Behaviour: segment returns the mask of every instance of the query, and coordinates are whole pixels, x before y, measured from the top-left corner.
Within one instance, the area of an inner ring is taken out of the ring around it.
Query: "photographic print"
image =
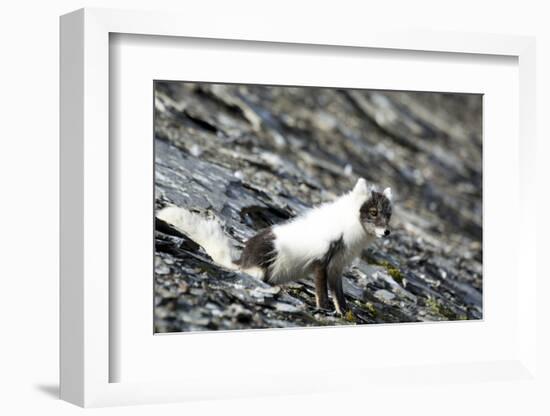
[[[307,87],[221,84],[176,81],[154,81],[154,203],[155,207],[154,254],[154,333],[313,327],[435,321],[477,320],[483,318],[482,227],[482,94],[393,91]]]

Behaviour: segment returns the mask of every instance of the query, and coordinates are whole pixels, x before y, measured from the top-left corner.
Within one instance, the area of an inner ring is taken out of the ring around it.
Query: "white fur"
[[[384,189],[383,194],[391,203],[392,200],[392,192],[390,187]]]
[[[216,263],[233,270],[237,268],[233,261],[236,254],[233,245],[224,232],[220,223],[216,220],[205,218],[198,214],[191,212],[186,209],[173,206],[169,206],[158,211],[156,217],[172,225],[202,247]]]
[[[369,244],[376,237],[366,233],[360,221],[359,214],[360,207],[368,198],[370,191],[365,180],[360,179],[352,191],[331,202],[310,210],[303,215],[287,223],[274,226],[273,231],[275,238],[274,244],[277,255],[271,269],[271,282],[276,283],[282,283],[306,277],[313,262],[322,258],[327,252],[331,243],[338,240],[342,237],[345,245],[344,255],[339,261],[341,268],[349,264],[354,258],[358,256],[362,248]]]

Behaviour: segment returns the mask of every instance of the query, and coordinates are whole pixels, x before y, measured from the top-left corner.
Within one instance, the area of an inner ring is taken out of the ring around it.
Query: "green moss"
[[[463,315],[459,315],[449,308],[444,305],[437,299],[432,296],[428,296],[425,302],[426,306],[433,315],[440,316],[446,318],[450,320],[459,320],[468,319]]]
[[[367,312],[371,315],[371,317],[375,318],[378,316],[378,312],[375,307],[373,303],[369,302],[362,302],[358,300],[353,301],[358,307]]]
[[[291,295],[295,297],[299,297],[302,293],[302,291],[300,289],[296,288],[286,288],[286,292]]]
[[[345,320],[349,322],[356,323],[357,321],[357,319],[354,314],[351,310],[349,310],[345,313],[344,318]]]
[[[403,276],[399,269],[395,268],[390,265],[386,267],[386,269],[392,278],[401,285],[403,285]]]
[[[396,267],[387,261],[378,261],[374,259],[370,258],[372,259],[369,259],[369,264],[373,265],[377,265],[385,268],[389,275],[398,283],[403,287],[403,283],[404,277],[401,271]]]
[[[426,306],[432,314],[439,315],[441,315],[440,310],[440,304],[434,297],[428,296],[428,297],[425,302]]]
[[[377,317],[378,313],[378,312],[374,306],[373,303],[369,302],[368,302],[366,304],[366,310],[375,318]]]

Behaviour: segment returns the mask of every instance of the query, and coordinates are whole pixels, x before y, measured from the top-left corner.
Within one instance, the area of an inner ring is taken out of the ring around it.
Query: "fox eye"
[[[369,214],[373,217],[376,217],[378,214],[378,210],[376,208],[372,208],[369,210]]]

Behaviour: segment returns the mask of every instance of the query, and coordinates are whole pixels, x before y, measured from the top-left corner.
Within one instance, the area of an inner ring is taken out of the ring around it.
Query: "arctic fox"
[[[382,192],[378,192],[367,185],[365,179],[361,178],[357,182],[353,190],[332,201],[313,208],[287,222],[269,227],[260,231],[247,241],[239,259],[231,242],[217,221],[208,219],[182,208],[172,207],[163,208],[157,214],[158,218],[172,225],[187,235],[198,244],[202,246],[215,262],[230,269],[239,270],[257,277],[270,284],[282,284],[315,274],[316,304],[319,309],[330,309],[328,293],[330,287],[335,308],[338,313],[343,314],[348,311],[342,285],[342,273],[373,239],[390,235],[389,224],[392,213],[392,196],[391,189],[387,188]]]

